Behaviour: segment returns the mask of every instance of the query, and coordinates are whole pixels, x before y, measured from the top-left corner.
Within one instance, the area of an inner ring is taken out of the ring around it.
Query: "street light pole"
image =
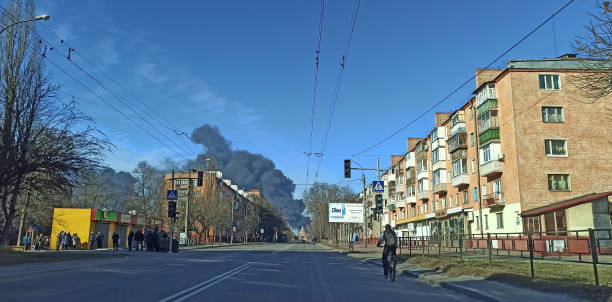
[[[0,30],[0,34],[2,33],[9,28],[13,26],[18,24],[36,21],[42,20],[46,21],[50,19],[50,16],[48,15],[41,15],[37,16],[32,19],[19,21],[11,24],[5,27]]]

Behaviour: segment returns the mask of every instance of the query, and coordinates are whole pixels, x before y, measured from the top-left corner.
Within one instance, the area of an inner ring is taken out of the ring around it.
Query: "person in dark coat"
[[[98,234],[96,236],[97,248],[102,248],[103,246],[104,235],[100,232],[98,232]]]
[[[146,231],[145,238],[146,248],[148,252],[152,251],[153,244],[152,243],[152,233],[149,229],[148,231]]]
[[[156,227],[153,233],[153,245],[155,252],[159,252],[160,251],[160,247],[159,232],[157,228]]]
[[[93,249],[94,248],[95,238],[94,232],[91,232],[90,234],[89,241],[90,245],[90,249]]]
[[[60,251],[60,247],[63,241],[64,236],[64,232],[63,230],[59,232],[57,236],[56,246],[56,250]]]
[[[119,236],[117,232],[114,232],[112,236],[113,247],[114,251],[118,251],[119,245]]]
[[[63,243],[63,248],[64,250],[68,250],[71,249],[72,243],[72,237],[70,233],[71,232],[67,232],[65,233],[64,234]]]
[[[132,249],[133,241],[135,234],[133,230],[130,230],[129,234],[128,235],[128,248],[130,252]]]

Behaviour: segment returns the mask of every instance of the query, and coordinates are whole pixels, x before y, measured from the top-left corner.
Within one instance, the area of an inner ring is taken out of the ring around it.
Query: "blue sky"
[[[59,38],[42,26],[38,27],[40,34],[66,54],[68,44],[76,50],[72,60],[128,99],[129,95],[103,76],[90,62],[117,81],[147,105],[131,100],[144,118],[152,110],[163,116],[180,130],[188,132],[206,123],[218,125],[222,133],[236,148],[262,154],[272,159],[281,170],[298,184],[306,183],[306,157],[302,152],[308,149],[312,87],[320,1],[36,1],[38,12],[52,15],[46,24]],[[318,180],[338,183],[343,180],[343,159],[373,144],[379,139],[393,132],[443,97],[563,5],[567,1],[363,1],[361,5],[330,133]],[[68,100],[75,95],[83,111],[94,117],[97,125],[118,146],[107,158],[108,164],[117,170],[132,170],[138,161],[145,160],[160,166],[165,158],[181,159],[178,155],[115,112],[56,68],[49,66],[48,70],[55,81],[62,85],[62,98]],[[313,135],[313,153],[320,151],[354,1],[326,1],[318,94]],[[595,10],[596,1],[578,0],[555,18],[544,27],[493,67],[503,68],[507,60],[552,57],[567,53],[575,36],[585,32],[583,26],[590,20],[586,12]],[[389,167],[389,154],[406,153],[405,137],[423,136],[433,128],[433,112],[396,136],[355,160],[366,166],[375,166],[377,156],[381,156],[381,167]],[[151,128],[112,96],[59,55],[49,57],[145,128]],[[472,83],[434,110],[448,113],[463,104],[475,87]],[[163,135],[150,130],[163,140],[174,140],[192,155],[202,148],[188,145],[169,130],[160,128]],[[312,160],[312,176],[318,160]],[[360,182],[352,183],[357,191]]]

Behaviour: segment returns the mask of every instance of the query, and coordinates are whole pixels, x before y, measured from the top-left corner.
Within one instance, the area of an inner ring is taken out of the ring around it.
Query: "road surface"
[[[381,268],[330,250],[326,248],[309,244],[265,244],[182,251],[176,254],[132,252],[126,257],[101,260],[66,262],[52,266],[54,270],[41,273],[28,273],[28,266],[24,266],[21,275],[9,274],[0,275],[0,291],[4,301],[161,301],[315,301],[396,301],[408,299],[412,301],[473,301],[475,300],[444,288],[430,286],[408,277],[398,275],[394,284],[383,278]]]

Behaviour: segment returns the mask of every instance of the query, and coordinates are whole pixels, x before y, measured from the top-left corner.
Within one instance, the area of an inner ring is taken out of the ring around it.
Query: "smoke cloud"
[[[303,200],[297,200],[292,197],[295,187],[292,180],[286,177],[283,172],[275,168],[275,164],[269,159],[259,154],[254,154],[244,150],[232,150],[231,143],[222,136],[217,126],[206,124],[193,131],[191,138],[193,142],[203,145],[206,149],[206,154],[200,154],[195,162],[204,163],[207,157],[212,159],[208,167],[215,167],[223,172],[223,177],[229,179],[241,188],[252,189],[260,189],[265,198],[278,208],[292,227],[299,227],[307,222],[302,214],[305,207]]]

